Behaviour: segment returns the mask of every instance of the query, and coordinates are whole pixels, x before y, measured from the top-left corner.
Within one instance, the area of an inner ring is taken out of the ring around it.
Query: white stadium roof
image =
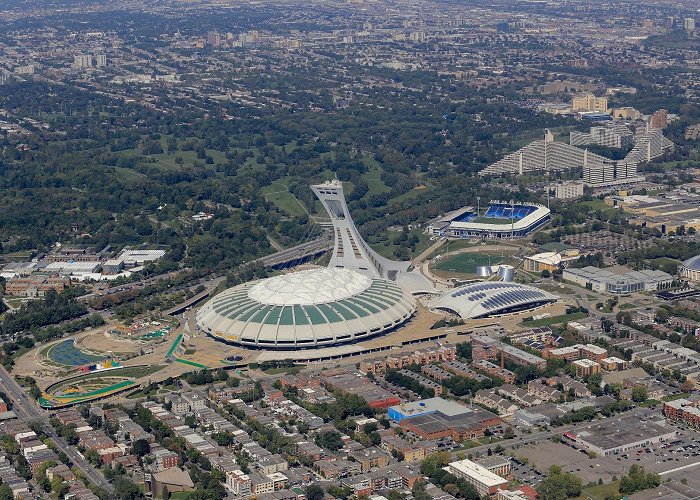
[[[457,315],[463,319],[472,319],[500,315],[532,309],[541,305],[557,301],[558,297],[542,290],[533,287],[512,282],[481,282],[467,285],[450,291],[442,295],[431,305],[432,309],[446,311]]]

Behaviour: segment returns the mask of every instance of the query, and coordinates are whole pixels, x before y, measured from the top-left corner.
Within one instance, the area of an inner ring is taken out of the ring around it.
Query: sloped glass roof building
[[[452,313],[463,319],[472,319],[503,315],[530,310],[557,301],[557,296],[536,288],[513,282],[482,282],[467,285],[448,292],[439,297],[431,306],[432,309]]]

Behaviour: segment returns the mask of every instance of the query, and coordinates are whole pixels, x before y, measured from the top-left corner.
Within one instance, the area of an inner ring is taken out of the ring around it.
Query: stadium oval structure
[[[690,281],[700,281],[700,255],[692,257],[684,261],[679,269],[679,274],[681,278],[686,279]]]
[[[197,314],[197,326],[215,339],[254,348],[289,350],[332,346],[366,339],[389,331],[407,321],[416,311],[415,299],[396,284],[386,279],[368,277],[349,269],[319,268],[296,272],[238,285],[219,294],[202,307]]]
[[[469,284],[450,291],[442,295],[432,304],[431,308],[457,315],[463,319],[474,319],[505,315],[530,310],[557,301],[559,297],[536,288],[512,282],[483,282]]]

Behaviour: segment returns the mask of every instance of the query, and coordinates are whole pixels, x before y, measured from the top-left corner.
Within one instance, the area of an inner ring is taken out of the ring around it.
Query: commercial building
[[[388,411],[389,418],[397,422],[404,431],[410,432],[421,439],[436,439],[449,437],[458,442],[467,439],[473,439],[483,436],[487,428],[496,425],[501,422],[496,414],[479,408],[470,408],[457,403],[439,398],[432,398],[390,407]]]
[[[596,97],[592,92],[573,97],[571,106],[573,112],[582,111],[591,111],[604,113],[608,111],[608,101],[607,97]]]
[[[558,270],[564,263],[576,260],[579,256],[578,250],[570,252],[545,252],[530,256],[524,257],[523,266],[526,271],[535,272],[541,272],[545,270],[552,272]]]
[[[677,435],[676,430],[670,430],[658,424],[649,421],[643,422],[636,415],[616,418],[608,418],[601,420],[577,433],[567,432],[563,434],[564,438],[581,445],[600,456],[608,456],[618,453],[622,453],[656,444],[663,441],[672,441]]]
[[[496,495],[499,489],[506,489],[508,484],[507,480],[488,470],[484,467],[470,460],[467,459],[449,463],[444,469],[455,476],[463,479],[470,484],[476,489],[480,496],[491,496]]]
[[[683,279],[694,282],[700,282],[700,255],[693,257],[688,259],[683,262],[679,269],[679,276]]]
[[[690,32],[694,31],[696,26],[696,23],[694,18],[687,17],[689,18],[684,18],[684,30]]]
[[[11,278],[5,285],[5,291],[8,295],[32,298],[44,297],[47,291],[52,290],[59,292],[63,291],[71,282],[69,278],[56,275],[33,274],[29,276]]]
[[[594,291],[618,294],[626,294],[645,291],[655,291],[670,288],[674,278],[667,273],[657,270],[634,271],[624,268],[617,268],[617,273],[591,266],[581,268],[566,268],[563,273],[563,279],[571,281]]]

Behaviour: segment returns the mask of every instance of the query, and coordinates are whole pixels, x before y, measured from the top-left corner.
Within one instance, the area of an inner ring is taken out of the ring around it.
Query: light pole
[[[514,237],[514,199],[512,199],[510,200],[511,208],[511,216],[510,214],[511,222],[511,239],[515,238]]]
[[[477,217],[481,216],[480,215],[480,196],[477,196]]]

